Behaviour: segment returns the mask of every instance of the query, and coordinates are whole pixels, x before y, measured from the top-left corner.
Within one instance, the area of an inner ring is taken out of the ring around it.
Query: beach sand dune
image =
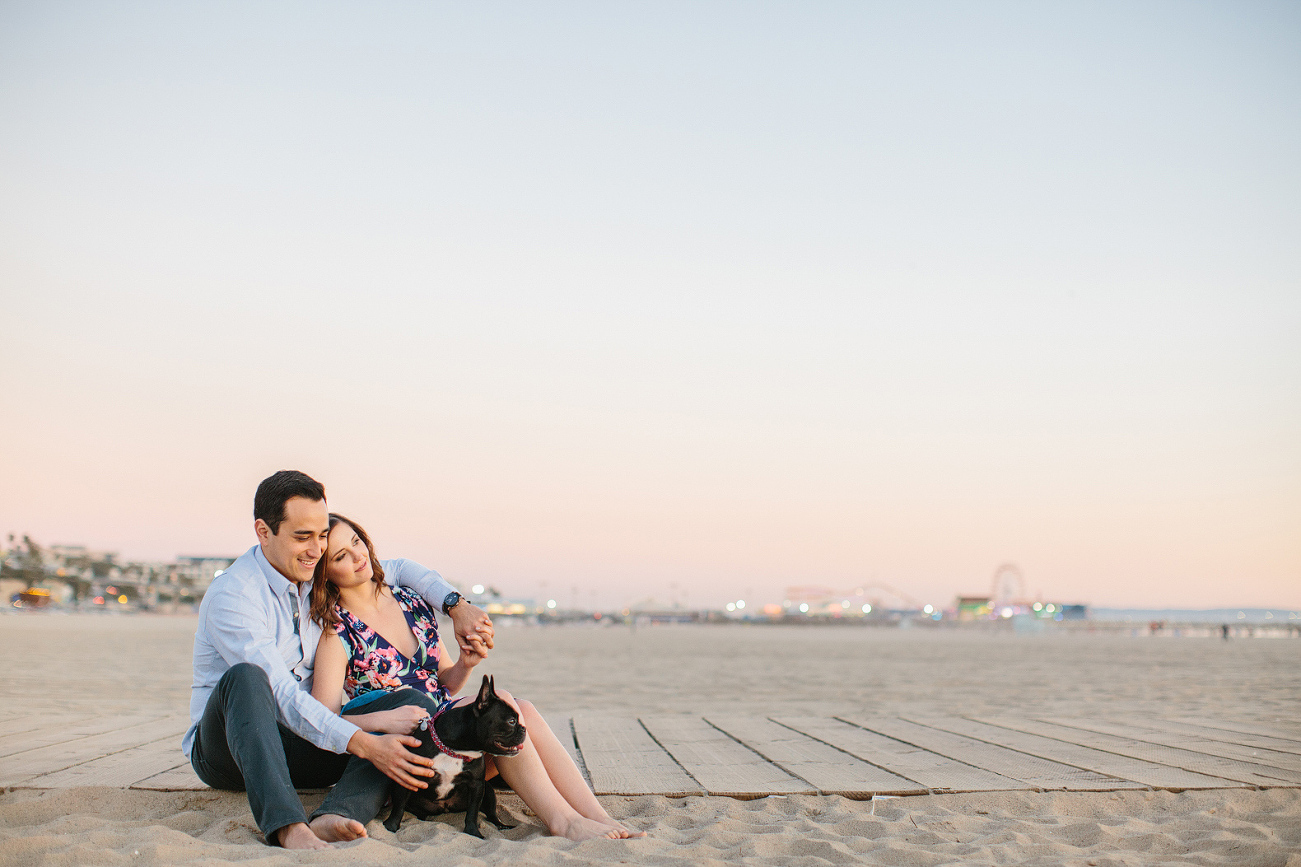
[[[102,788],[35,790],[16,788],[0,793],[0,865],[365,864],[448,863],[471,865],[699,864],[812,865],[843,864],[1252,864],[1301,866],[1301,789],[1070,793],[1002,792],[851,800],[837,796],[789,795],[746,800],[716,797],[603,797],[611,813],[650,834],[646,840],[570,842],[546,837],[515,795],[501,798],[513,831],[486,828],[483,842],[460,833],[460,816],[405,822],[397,835],[372,822],[370,839],[320,854],[290,853],[263,845],[241,793],[157,792]],[[581,712],[890,715],[1157,716],[1255,720],[1272,725],[1301,726],[1301,641],[1170,639],[1090,634],[1021,636],[954,631],[722,626],[718,627],[500,628],[498,649],[481,669],[552,716]],[[86,716],[140,712],[186,713],[194,617],[110,617],[39,615],[0,617],[0,690],[5,718],[29,716],[56,726]],[[304,794],[311,807],[322,795]]]

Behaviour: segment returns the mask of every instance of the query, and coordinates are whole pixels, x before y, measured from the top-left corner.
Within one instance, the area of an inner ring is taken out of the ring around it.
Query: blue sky
[[[1291,4],[293,4],[8,4],[0,13],[0,312],[0,387],[9,407],[0,436],[0,531],[110,547],[139,558],[242,550],[252,543],[248,503],[258,479],[288,465],[324,480],[334,506],[366,523],[385,554],[414,556],[463,583],[482,581],[529,594],[569,587],[611,606],[691,586],[695,603],[780,598],[788,584],[888,582],[937,603],[985,588],[999,563],[1016,561],[1044,598],[1122,605],[1301,605],[1301,83],[1301,13]]]

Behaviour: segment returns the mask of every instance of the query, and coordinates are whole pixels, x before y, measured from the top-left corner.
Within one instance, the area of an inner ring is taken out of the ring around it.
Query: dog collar
[[[434,715],[421,721],[419,727],[427,731],[435,747],[441,752],[455,759],[467,762],[473,761],[473,757],[467,756],[456,752],[447,747],[438,736],[434,724],[435,720],[450,706],[445,703]]]

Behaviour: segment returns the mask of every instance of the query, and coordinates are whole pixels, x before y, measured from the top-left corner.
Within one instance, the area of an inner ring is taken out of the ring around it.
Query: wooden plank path
[[[1017,721],[1001,726],[988,722],[957,718],[931,721],[936,727],[1007,748],[1121,780],[1131,781],[1141,787],[1168,789],[1200,789],[1241,786],[1241,784],[1156,763],[1119,755],[1068,742],[1023,732],[1016,729]]]
[[[885,719],[874,721],[849,720],[865,727],[872,726],[879,733],[961,762],[976,765],[1022,783],[1024,788],[1039,790],[1109,791],[1138,787],[1132,781],[998,744],[941,729],[943,720],[932,721],[930,725],[901,719]]]
[[[916,790],[899,794],[949,792],[1004,791],[1027,787],[1017,781],[993,772],[960,762],[841,720],[815,717],[778,717],[778,722],[855,757],[868,761],[901,777],[914,781]]]
[[[650,715],[580,713],[549,716],[549,723],[599,795],[720,795],[743,798],[796,794],[832,794],[857,799],[886,795],[995,791],[1112,791],[1140,789],[1301,788],[1301,730],[1295,724],[1209,719],[912,716]],[[109,715],[54,729],[19,714],[0,717],[0,787],[42,789],[96,786],[172,791],[204,789],[178,747],[189,720],[179,715]]]
[[[1301,755],[1301,739],[1293,740],[1243,732],[1235,732],[1204,725],[1180,721],[1162,720],[1157,722],[1157,731],[1182,732],[1225,743],[1249,746]],[[1153,728],[1153,721],[1136,721],[1135,724],[1148,728]]]
[[[1062,725],[1060,720],[1055,723],[1038,720],[1005,723],[1025,732],[1089,747],[1102,751],[1181,769],[1190,772],[1260,787],[1295,786],[1295,782],[1286,779],[1289,773],[1283,770],[1276,771],[1263,764],[1230,760],[1196,751],[1171,747],[1149,740],[1093,732],[1087,728]]]

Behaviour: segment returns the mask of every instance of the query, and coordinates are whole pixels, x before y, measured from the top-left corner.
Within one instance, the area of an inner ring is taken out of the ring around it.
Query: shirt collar
[[[278,597],[292,591],[296,597],[300,591],[296,589],[295,583],[286,578],[273,566],[268,562],[260,545],[254,545],[254,558],[265,578],[274,595]],[[311,582],[309,581],[303,587],[303,595],[309,595]]]

